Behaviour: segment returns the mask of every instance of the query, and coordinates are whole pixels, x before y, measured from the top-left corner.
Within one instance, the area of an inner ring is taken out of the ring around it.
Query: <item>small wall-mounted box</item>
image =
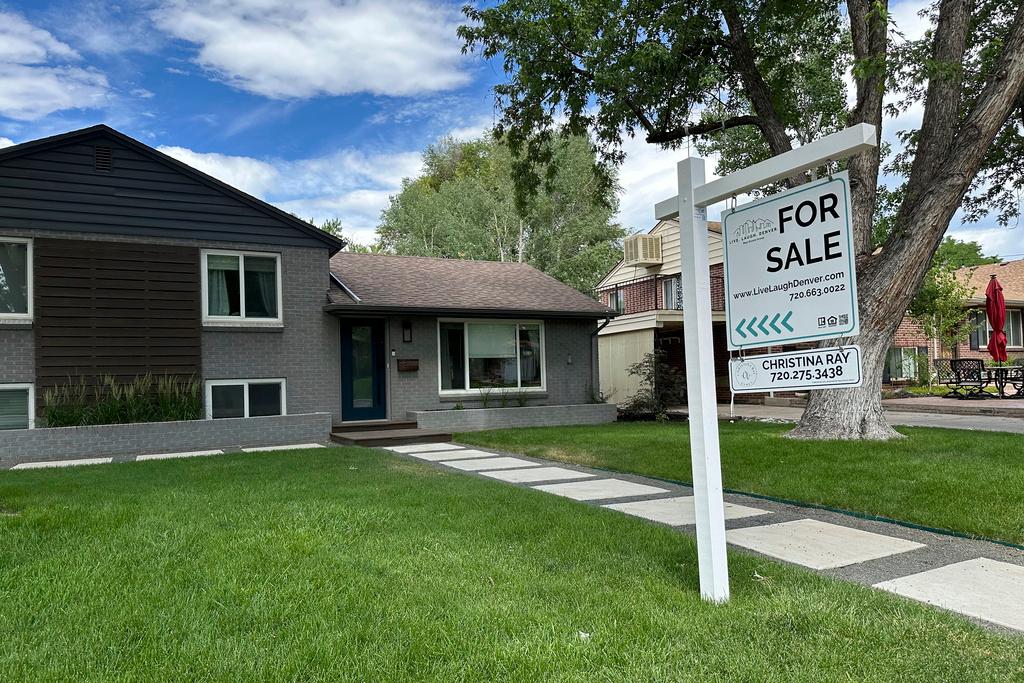
[[[662,247],[660,235],[652,235],[643,234],[627,237],[624,242],[624,266],[649,266],[662,264]]]
[[[419,368],[419,359],[397,359],[397,368],[398,372],[417,372]]]

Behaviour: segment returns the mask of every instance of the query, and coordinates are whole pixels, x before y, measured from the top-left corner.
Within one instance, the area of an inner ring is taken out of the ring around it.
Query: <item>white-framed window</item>
[[[491,390],[544,391],[546,385],[544,331],[544,325],[541,321],[493,320],[438,320],[439,357],[439,388],[441,394],[479,393]]]
[[[202,255],[202,277],[203,321],[207,324],[280,324],[282,320],[281,310],[282,292],[281,263],[280,254],[274,253],[213,250],[203,250]]]
[[[609,307],[621,314],[625,312],[625,300],[624,291],[620,289],[616,289],[609,293]]]
[[[1024,348],[1024,310],[1020,309],[1007,308],[1004,329],[1007,339],[1007,348]],[[982,309],[977,309],[972,314],[978,349],[987,348],[992,330],[988,320],[986,312]]]
[[[31,321],[33,316],[33,243],[31,239],[0,236],[0,320]]]
[[[207,380],[205,389],[206,419],[215,419],[286,415],[286,380],[281,378],[276,379],[224,380]]]
[[[923,357],[927,358],[927,347],[890,347],[886,361],[886,372],[889,381],[916,381],[918,377],[919,358]]]
[[[0,384],[0,430],[31,429],[35,427],[35,403],[34,384]]]
[[[661,308],[667,310],[674,310],[681,309],[681,278],[678,276],[662,280],[662,304]]]

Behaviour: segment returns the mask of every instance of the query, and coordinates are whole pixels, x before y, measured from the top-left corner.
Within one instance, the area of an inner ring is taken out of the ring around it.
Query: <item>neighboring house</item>
[[[992,275],[996,275],[1002,285],[1007,311],[1005,330],[1007,338],[1007,353],[1010,358],[1024,358],[1024,259],[1014,261],[961,268],[956,274],[971,290],[964,305],[969,311],[970,332],[967,338],[953,349],[945,348],[939,340],[928,337],[918,323],[908,316],[901,321],[893,345],[889,350],[882,382],[889,384],[911,383],[919,379],[920,359],[926,358],[930,368],[935,358],[977,358],[992,360],[987,348],[991,330],[985,310],[985,293]]]
[[[600,385],[602,394],[611,401],[622,404],[639,389],[638,378],[628,374],[629,367],[656,349],[664,351],[670,364],[685,371],[685,361],[682,328],[679,234],[678,222],[674,220],[659,221],[648,233],[627,237],[624,246],[624,258],[598,283],[597,290],[602,302],[617,311],[620,315],[599,331]],[[730,355],[726,343],[722,237],[720,222],[709,221],[709,276],[711,289],[715,367],[720,398],[728,398],[728,362]]]
[[[111,375],[126,381],[145,374],[201,378],[208,419],[326,414],[327,424],[371,420],[405,420],[410,411],[481,405],[485,402],[535,405],[588,403],[596,391],[595,329],[614,311],[526,265],[348,254],[341,240],[103,125],[0,149],[0,412],[0,429],[25,429],[42,417],[47,389]]]

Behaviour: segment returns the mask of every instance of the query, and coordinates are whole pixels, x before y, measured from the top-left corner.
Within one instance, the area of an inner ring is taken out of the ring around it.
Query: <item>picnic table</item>
[[[996,387],[999,398],[1007,398],[1005,390],[1009,379],[1019,377],[1024,371],[1024,366],[1018,365],[1003,365],[999,366],[990,366],[985,368],[986,373],[989,380]],[[1017,395],[1021,395],[1019,389]]]

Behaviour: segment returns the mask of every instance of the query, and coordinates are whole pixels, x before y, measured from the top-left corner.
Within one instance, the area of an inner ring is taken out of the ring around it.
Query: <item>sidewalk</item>
[[[1008,432],[1024,434],[1024,417],[1001,417],[985,415],[969,415],[942,413],[897,411],[886,410],[886,417],[890,424],[898,426],[937,427],[972,430]],[[747,419],[769,419],[790,422],[798,422],[803,412],[803,407],[790,407],[736,404],[732,416]],[[726,420],[731,416],[728,404],[719,404],[719,416]],[[686,414],[686,408],[672,410],[671,412]]]
[[[954,611],[990,628],[1010,633],[1024,631],[1024,550],[991,542],[962,538],[879,521],[866,520],[837,512],[795,506],[748,496],[727,494],[725,511],[728,543],[734,548],[809,568],[823,575],[867,585]],[[541,491],[677,528],[681,533],[694,533],[692,488],[638,476],[607,472],[521,455],[436,443],[388,448],[395,454],[433,463],[441,467]]]

